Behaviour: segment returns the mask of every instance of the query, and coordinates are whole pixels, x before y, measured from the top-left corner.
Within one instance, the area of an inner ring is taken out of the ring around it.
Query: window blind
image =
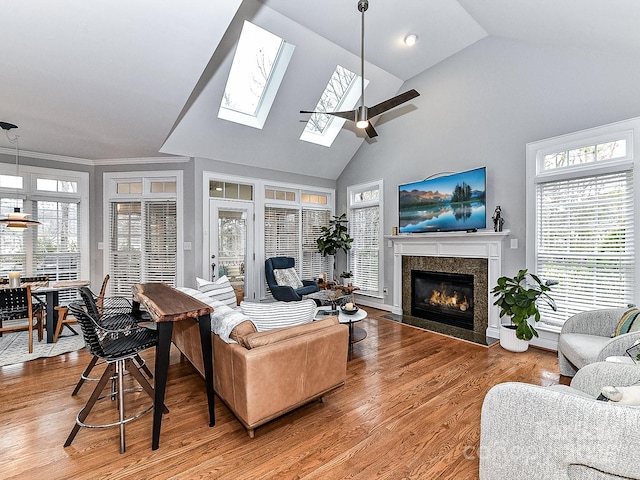
[[[79,280],[81,263],[80,244],[80,227],[79,206],[78,202],[35,201],[35,218],[42,223],[34,232],[33,256],[34,266],[33,270],[36,275],[48,275],[50,283],[62,280]],[[76,291],[65,291],[60,293],[60,301],[69,302],[78,297]]]
[[[349,267],[353,275],[353,284],[359,286],[361,291],[375,294],[379,294],[379,261],[380,209],[379,205],[360,208],[352,208],[349,213],[349,224],[350,236],[354,239],[349,254]]]
[[[141,281],[142,215],[141,202],[112,202],[111,206],[110,225],[110,257],[109,261],[110,289],[113,295],[129,296],[131,292],[131,286]]]
[[[329,225],[331,214],[330,210],[306,209],[302,209],[302,251],[301,274],[303,279],[311,279],[321,274],[329,274],[329,258],[323,255],[318,251],[317,240],[322,233],[321,228]]]
[[[264,239],[265,245],[265,259],[278,256],[294,257],[296,270],[299,276],[301,275],[300,246],[300,210],[296,208],[271,207],[265,206],[265,213]],[[265,289],[267,295],[271,295],[265,278]]]
[[[301,243],[300,238],[300,210],[296,208],[269,207],[265,207],[265,258],[280,256],[286,256],[295,258],[296,269],[300,276],[300,247]]]
[[[24,276],[27,272],[26,265],[27,261],[25,243],[25,232],[19,231],[12,231],[5,227],[0,228],[0,277],[8,278],[8,271],[20,271]],[[4,214],[14,211],[14,207],[20,207],[22,212],[25,212],[22,199],[12,198],[0,198],[0,211]]]
[[[175,287],[177,264],[177,207],[175,199],[165,201],[119,202],[111,202],[110,230],[110,255],[109,264],[111,279],[111,292],[115,295],[130,295],[132,285],[139,282],[163,282]]]
[[[175,200],[167,201],[144,201],[145,212],[144,219],[144,246],[142,254],[143,261],[142,278],[144,282],[162,282],[176,287],[177,253],[177,208]]]
[[[620,307],[632,302],[634,286],[634,225],[633,180],[632,170],[540,183],[536,186],[537,250],[536,255],[537,273],[544,280],[558,280],[558,284],[552,287],[552,295],[558,307],[555,312],[541,301],[540,306],[543,321],[552,325],[560,325],[574,313],[597,308]]]

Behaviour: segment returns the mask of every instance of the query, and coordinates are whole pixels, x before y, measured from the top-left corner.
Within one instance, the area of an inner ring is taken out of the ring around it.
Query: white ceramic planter
[[[503,325],[500,325],[500,343],[501,347],[509,351],[516,352],[523,352],[527,350],[529,345],[529,341],[518,339],[516,336],[516,332],[515,328],[508,328]]]

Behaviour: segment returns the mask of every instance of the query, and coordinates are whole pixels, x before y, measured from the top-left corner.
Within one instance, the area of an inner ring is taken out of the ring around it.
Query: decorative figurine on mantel
[[[496,232],[500,232],[503,230],[504,218],[502,218],[501,209],[502,208],[498,205],[495,209],[494,214],[492,218],[494,225],[494,231]]]

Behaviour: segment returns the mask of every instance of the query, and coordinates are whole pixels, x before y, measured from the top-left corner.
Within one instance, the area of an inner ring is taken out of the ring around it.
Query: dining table
[[[89,280],[72,280],[68,281],[47,282],[43,284],[40,282],[28,283],[21,283],[21,286],[31,286],[32,295],[41,300],[44,296],[46,315],[46,337],[47,343],[53,343],[54,335],[58,318],[58,311],[54,308],[60,304],[60,293],[76,289],[90,284]]]
[[[181,321],[198,321],[205,374],[205,378],[209,415],[209,426],[213,427],[215,422],[214,386],[210,314],[214,311],[212,307],[164,283],[143,283],[132,285],[133,301],[132,315],[137,316],[142,316],[142,307],[156,324],[158,339],[156,350],[154,384],[154,411],[152,441],[152,450],[158,449],[168,372],[170,349],[174,322]]]

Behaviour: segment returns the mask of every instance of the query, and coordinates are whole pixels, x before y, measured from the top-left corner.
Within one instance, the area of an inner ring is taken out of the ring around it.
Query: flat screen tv
[[[462,231],[486,228],[486,166],[477,169],[430,178],[420,181],[399,186],[399,233],[422,233],[429,232]]]

